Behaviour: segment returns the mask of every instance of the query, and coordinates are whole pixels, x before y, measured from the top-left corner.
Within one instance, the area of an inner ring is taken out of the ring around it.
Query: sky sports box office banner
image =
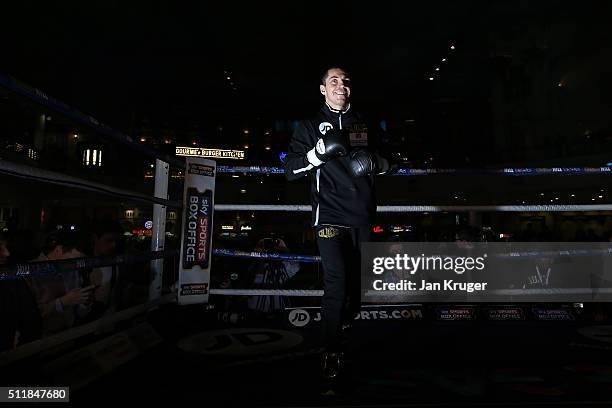
[[[187,157],[184,185],[183,204],[184,202],[181,247],[180,254],[178,300],[179,304],[188,304],[207,303],[209,294],[212,241],[216,162],[212,160],[192,157]]]

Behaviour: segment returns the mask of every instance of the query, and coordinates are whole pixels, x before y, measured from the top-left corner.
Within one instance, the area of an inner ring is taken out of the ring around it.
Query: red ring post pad
[[[362,301],[367,304],[412,303],[508,303],[587,302],[612,301],[612,242],[525,242],[464,242],[444,242],[362,243],[361,274]]]

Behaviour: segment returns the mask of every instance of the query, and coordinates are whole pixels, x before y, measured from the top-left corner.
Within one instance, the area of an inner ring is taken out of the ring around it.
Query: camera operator
[[[249,267],[249,277],[251,280],[251,287],[258,289],[280,289],[284,287],[285,283],[299,271],[299,263],[296,261],[266,259],[256,261]],[[289,306],[289,298],[282,296],[275,295],[273,296],[252,296],[248,298],[247,304],[249,310],[264,314],[268,314],[284,310],[284,308]],[[255,247],[255,252],[289,254],[289,249],[282,238],[268,237],[260,240]]]

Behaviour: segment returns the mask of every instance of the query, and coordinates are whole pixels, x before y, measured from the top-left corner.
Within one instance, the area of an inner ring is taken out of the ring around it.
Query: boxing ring
[[[16,177],[62,185],[86,191],[94,191],[116,197],[128,197],[136,201],[173,208],[181,208],[181,202],[154,197],[149,197],[136,193],[74,177],[0,160],[0,173]],[[150,261],[156,264],[156,260],[166,258],[176,258],[179,250],[173,249],[133,255],[125,255],[108,258],[87,258],[75,260],[21,264],[12,266],[12,273],[0,275],[3,280],[50,274],[62,269],[83,269],[103,266],[127,264],[145,261]],[[478,211],[527,212],[612,211],[612,204],[584,204],[582,205],[492,205],[434,206],[419,205],[411,206],[379,206],[377,212],[384,213],[461,212]],[[110,322],[127,319],[157,307],[162,304],[175,301],[175,292],[158,297],[154,291],[150,297],[150,302],[108,318],[103,322],[73,329],[68,333],[63,333],[35,344],[26,345],[0,358],[0,363],[13,362],[37,352],[46,347],[52,347],[65,340],[69,340],[89,333]],[[319,256],[248,251],[216,248],[212,251],[215,257],[230,257],[256,261],[272,260],[311,263],[321,262]],[[219,288],[211,287],[210,294],[220,296],[276,296],[299,297],[321,297],[323,290],[289,289],[271,288],[267,289],[231,288]],[[234,211],[261,211],[286,213],[311,211],[310,205],[279,205],[215,204],[215,212]],[[273,174],[282,176],[282,169],[276,167],[240,166],[220,166],[219,173],[264,174]],[[603,175],[609,175],[607,168],[579,170],[574,168],[567,171],[548,169],[540,169],[540,174],[586,174],[591,175],[597,171]],[[406,169],[394,177],[420,177],[424,175],[432,176],[451,173],[451,170],[423,171]],[[536,173],[527,171],[517,172],[505,169],[493,172],[498,175],[515,177],[519,174],[532,176]],[[154,224],[154,235],[157,224]]]
[[[0,367],[7,367],[69,342],[99,332],[104,328],[122,322],[141,317],[167,306],[176,307],[176,288],[172,286],[162,287],[164,273],[163,260],[179,261],[179,248],[166,249],[164,244],[166,208],[182,209],[184,202],[168,197],[169,168],[185,169],[183,161],[139,144],[131,138],[56,100],[3,74],[0,77],[0,85],[12,92],[41,106],[59,113],[111,141],[129,149],[133,149],[155,161],[155,190],[152,196],[70,175],[0,159],[0,175],[42,183],[47,183],[85,192],[92,192],[115,199],[127,200],[153,206],[152,242],[150,251],[109,257],[95,257],[66,260],[15,264],[4,270],[0,270],[0,280],[5,281],[52,274],[65,270],[82,270],[99,267],[149,263],[151,272],[148,302],[122,310],[96,321],[0,353]],[[612,212],[612,204],[598,203],[594,204],[474,205],[380,205],[376,212],[397,214],[418,213],[512,212],[516,213],[563,212]],[[497,177],[582,176],[612,177],[611,167],[575,167],[571,168],[517,168],[464,170],[450,169],[402,169],[393,177],[397,179],[479,174]],[[317,265],[321,259],[315,255],[253,251],[213,247],[212,252],[214,258],[221,261],[226,258],[240,259],[252,262],[275,261]],[[318,298],[324,293],[319,289],[252,288],[224,288],[211,286],[209,293],[217,298],[228,297],[277,296],[296,298]],[[311,205],[301,204],[290,205],[231,203],[215,203],[214,208],[215,213],[232,212],[269,212],[285,214],[311,212]],[[263,174],[275,177],[285,177],[281,167],[248,166],[219,166],[216,171],[220,174]],[[219,181],[219,188],[223,189],[223,181]]]

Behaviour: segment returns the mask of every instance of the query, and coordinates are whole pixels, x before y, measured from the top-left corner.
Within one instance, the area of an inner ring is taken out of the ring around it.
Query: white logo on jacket
[[[329,130],[333,129],[333,125],[331,123],[327,122],[323,122],[319,124],[319,130],[322,135],[325,135]]]

